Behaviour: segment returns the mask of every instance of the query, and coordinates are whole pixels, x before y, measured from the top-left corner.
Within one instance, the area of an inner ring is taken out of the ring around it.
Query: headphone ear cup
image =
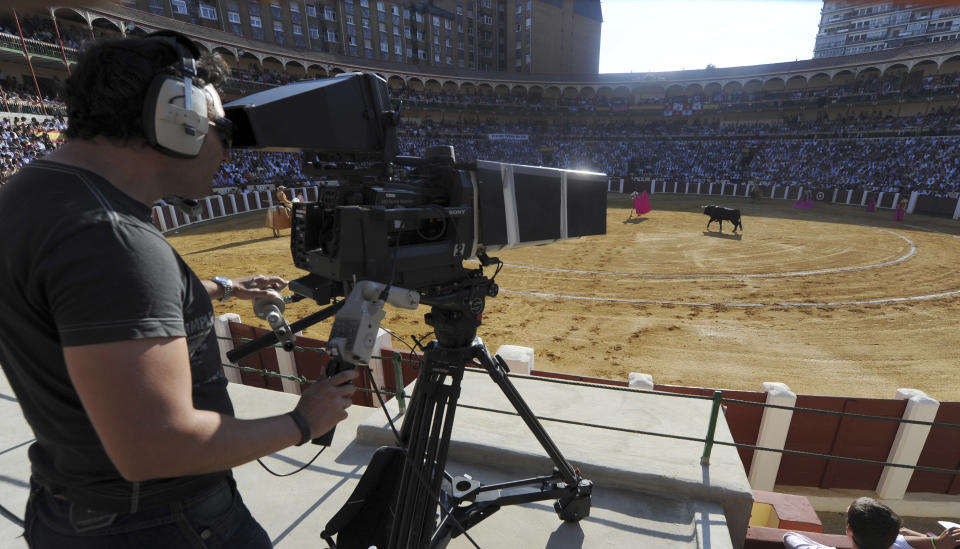
[[[181,158],[195,158],[199,153],[208,130],[207,103],[205,95],[202,89],[191,86],[191,110],[185,109],[185,83],[182,79],[167,75],[158,75],[152,81],[144,101],[142,117],[145,138],[152,147],[169,156]]]

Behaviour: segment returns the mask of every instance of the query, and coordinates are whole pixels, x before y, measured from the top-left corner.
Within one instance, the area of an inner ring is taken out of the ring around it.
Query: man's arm
[[[89,417],[109,456],[123,477],[131,481],[199,474],[225,470],[298,443],[301,435],[292,419],[283,415],[253,420],[241,420],[215,412],[195,409],[192,402],[192,385],[186,340],[179,337],[132,340],[112,343],[65,347],[64,356],[70,377]],[[347,417],[346,409],[350,404],[354,385],[338,386],[353,380],[355,370],[348,370],[315,384],[305,391],[297,408],[307,419],[314,435],[319,436]]]
[[[834,549],[816,542],[806,537],[795,532],[787,532],[783,537],[783,543],[786,549]]]
[[[263,275],[254,275],[243,278],[232,279],[233,287],[232,297],[238,299],[243,299],[252,300],[261,297],[265,297],[269,296],[271,291],[280,291],[287,285],[287,281],[281,277],[275,276],[268,277]],[[211,280],[203,280],[202,283],[211,299],[219,299],[223,297],[223,291],[222,287]]]

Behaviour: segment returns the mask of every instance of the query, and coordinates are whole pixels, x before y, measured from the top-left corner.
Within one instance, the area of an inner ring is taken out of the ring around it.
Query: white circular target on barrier
[[[819,200],[823,200],[825,195],[824,194],[822,191],[816,193],[816,199]]]

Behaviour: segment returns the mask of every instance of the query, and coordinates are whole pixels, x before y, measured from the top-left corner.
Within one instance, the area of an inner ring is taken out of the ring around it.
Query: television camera
[[[577,521],[589,514],[591,485],[565,459],[508,379],[505,361],[491,356],[476,334],[487,298],[497,296],[499,286],[482,272],[485,267],[503,264],[489,254],[507,249],[605,233],[606,181],[604,174],[485,161],[459,162],[452,146],[430,147],[422,157],[398,155],[399,108],[391,105],[386,82],[375,74],[349,73],[322,80],[298,82],[248,96],[225,105],[226,115],[234,124],[234,148],[302,152],[304,173],[318,178],[318,201],[294,203],[290,246],[295,265],[309,273],[289,284],[299,299],[310,298],[327,308],[289,325],[280,318],[284,302],[260,304],[274,331],[227,354],[232,362],[279,340],[289,347],[290,334],[336,314],[328,346],[332,356],[328,373],[367,362],[385,304],[414,309],[421,303],[432,307],[425,319],[437,338],[426,346],[415,389],[395,447],[377,452],[349,503],[330,522],[322,535],[334,547],[395,549],[441,547],[504,505],[556,498],[555,508],[562,520]],[[480,365],[497,383],[556,465],[552,475],[499,485],[457,481],[444,471],[459,388],[465,365]],[[314,442],[330,445],[332,432]],[[463,264],[476,259],[476,268]]]

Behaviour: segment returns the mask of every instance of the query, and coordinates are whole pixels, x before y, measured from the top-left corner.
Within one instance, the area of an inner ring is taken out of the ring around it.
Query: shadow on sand
[[[709,231],[704,230],[703,233],[704,236],[708,236],[716,238],[721,238],[731,240],[736,240],[738,241],[742,239],[742,234],[727,234],[719,232]]]
[[[627,219],[622,222],[625,224],[637,224],[648,220],[648,218],[640,217],[633,217]]]

